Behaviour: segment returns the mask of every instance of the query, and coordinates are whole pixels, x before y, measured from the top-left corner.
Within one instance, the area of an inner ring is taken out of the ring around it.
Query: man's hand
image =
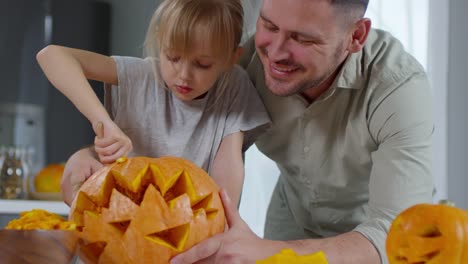
[[[85,148],[78,151],[71,156],[68,160],[65,166],[64,173],[62,177],[61,186],[62,192],[62,196],[66,204],[71,205],[74,198],[79,189],[86,179],[90,177],[96,171],[104,166],[95,158],[93,154],[89,148]]]
[[[94,139],[95,150],[99,158],[102,163],[111,163],[115,161],[119,158],[127,155],[132,149],[132,143],[129,137],[111,120],[106,121],[93,124],[93,128],[96,134],[95,141]]]
[[[178,255],[171,260],[171,264],[213,263],[217,264],[242,263],[255,263],[256,260],[264,259],[276,253],[281,249],[288,246],[283,242],[263,240],[254,234],[247,225],[241,218],[236,207],[229,198],[225,190],[221,190],[221,195],[229,228],[227,232],[214,236],[196,245],[187,251]]]

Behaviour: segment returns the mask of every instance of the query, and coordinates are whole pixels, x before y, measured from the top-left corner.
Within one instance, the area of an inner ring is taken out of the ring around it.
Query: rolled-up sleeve
[[[388,263],[385,248],[385,242],[390,225],[394,218],[403,210],[415,204],[432,202],[432,197],[434,186],[432,172],[432,137],[434,129],[432,102],[429,86],[425,75],[421,73],[412,76],[388,94],[381,95],[381,97],[369,112],[369,129],[372,136],[379,147],[372,155],[372,167],[369,185],[368,220],[357,226],[354,230],[361,233],[371,241],[379,252],[383,263]]]

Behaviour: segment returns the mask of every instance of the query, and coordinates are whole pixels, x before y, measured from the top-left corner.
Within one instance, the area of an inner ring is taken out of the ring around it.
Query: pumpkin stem
[[[450,206],[451,207],[455,207],[455,203],[447,199],[443,199],[439,201],[439,204],[444,205]]]

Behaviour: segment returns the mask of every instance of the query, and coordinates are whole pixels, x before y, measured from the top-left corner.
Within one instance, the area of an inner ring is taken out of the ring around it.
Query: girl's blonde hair
[[[240,0],[165,0],[159,5],[152,18],[146,35],[145,46],[146,55],[154,58],[158,58],[161,49],[169,48],[183,54],[187,54],[191,53],[195,43],[193,42],[202,40],[209,45],[212,50],[214,55],[224,59],[226,63],[231,62],[232,57],[239,46],[242,37],[243,29],[243,8]]]

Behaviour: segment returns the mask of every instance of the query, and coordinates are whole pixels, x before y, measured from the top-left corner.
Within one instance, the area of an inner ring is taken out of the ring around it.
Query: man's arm
[[[434,188],[432,174],[432,137],[434,129],[432,103],[428,82],[424,73],[418,73],[403,82],[400,86],[386,94],[380,94],[378,99],[369,107],[369,130],[379,147],[372,155],[372,167],[369,185],[368,220],[358,226],[353,230],[362,234],[371,241],[378,250],[382,259],[382,263],[388,263],[385,248],[385,241],[389,226],[396,216],[405,209],[415,204],[422,203],[431,203]]]
[[[90,146],[82,149],[76,152],[67,160],[61,182],[61,189],[63,201],[70,206],[76,194],[81,186],[85,181],[88,178],[96,171],[100,169],[103,165],[99,161],[96,153],[94,150],[94,146]]]
[[[371,243],[359,233],[352,232],[331,238],[323,239],[312,239],[296,241],[275,241],[262,239],[255,235],[241,218],[234,203],[227,195],[225,190],[222,190],[221,195],[229,228],[227,232],[217,235],[198,244],[189,250],[177,256],[171,260],[171,264],[190,264],[194,263],[201,264],[215,263],[218,264],[241,263],[255,263],[256,260],[261,260],[277,253],[282,249],[287,248],[291,248],[300,255],[314,253],[321,250],[325,252],[327,259],[330,264],[372,264],[379,263],[379,255]]]

